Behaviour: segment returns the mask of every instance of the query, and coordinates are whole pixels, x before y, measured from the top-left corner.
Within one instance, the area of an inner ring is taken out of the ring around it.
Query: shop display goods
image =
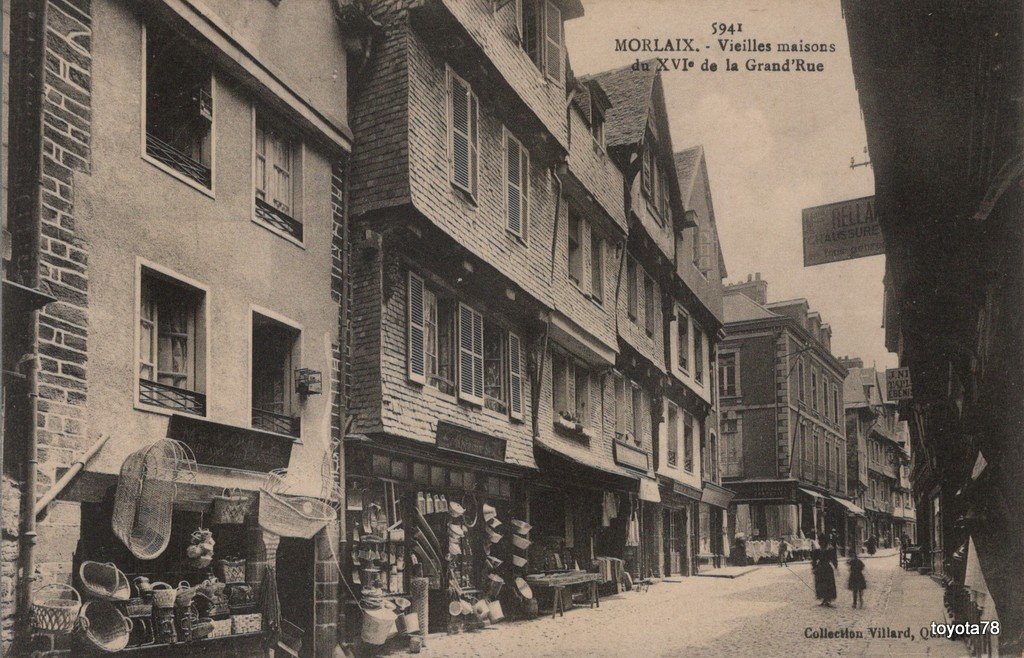
[[[310,539],[338,514],[333,507],[323,500],[307,496],[290,496],[286,494],[285,471],[279,470],[268,474],[268,478],[260,490],[259,513],[259,524],[265,531],[284,537]]]
[[[82,606],[79,619],[80,632],[85,642],[102,651],[109,652],[115,652],[123,650],[128,644],[132,627],[131,620],[123,616],[111,603],[104,601],[91,601]]]
[[[151,560],[163,553],[169,543],[174,502],[178,483],[195,479],[196,463],[191,449],[183,443],[169,439],[161,439],[155,443],[132,453],[123,462],[118,480],[112,517],[112,527],[115,534],[138,559]]]
[[[74,588],[67,585],[55,583],[40,588],[33,594],[32,611],[33,626],[37,631],[45,633],[68,633],[73,630],[82,606],[80,596]]]
[[[89,595],[100,600],[121,602],[130,599],[130,586],[126,576],[113,563],[102,563],[91,561],[84,561],[79,568],[79,577],[84,591]]]
[[[236,488],[232,490],[225,489],[223,495],[214,496],[211,520],[213,524],[243,524],[248,510],[249,499]]]

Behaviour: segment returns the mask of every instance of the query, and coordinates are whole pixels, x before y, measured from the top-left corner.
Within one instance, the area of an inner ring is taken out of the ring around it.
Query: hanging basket
[[[50,584],[39,589],[33,594],[32,611],[32,618],[33,626],[37,631],[45,633],[58,633],[63,634],[71,632],[74,628],[82,605],[80,596],[76,588],[63,584]]]
[[[264,531],[283,537],[310,539],[336,517],[337,512],[331,505],[321,499],[305,496],[284,496],[284,471],[277,471],[269,474],[267,480],[260,491],[259,524]]]
[[[100,600],[120,602],[127,601],[131,593],[128,578],[112,563],[102,563],[91,561],[84,561],[79,568],[79,577],[84,591],[91,596]]]
[[[244,524],[249,504],[249,498],[241,493],[238,488],[231,490],[225,489],[223,495],[213,496],[212,524]]]
[[[123,616],[111,603],[104,601],[91,601],[82,606],[79,618],[80,634],[87,643],[104,652],[117,652],[127,648],[133,624],[130,619]]]
[[[172,515],[177,483],[195,478],[196,469],[195,456],[187,445],[171,439],[162,439],[150,445],[131,453],[122,464],[118,480],[112,517],[112,527],[115,534],[136,557],[143,560],[152,560],[164,552],[170,539]]]

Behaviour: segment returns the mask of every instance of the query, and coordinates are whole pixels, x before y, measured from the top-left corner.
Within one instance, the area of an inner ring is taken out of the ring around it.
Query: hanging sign
[[[886,369],[886,374],[887,396],[889,401],[897,401],[907,399],[912,399],[913,395],[912,390],[910,372],[908,367]]]
[[[875,196],[868,196],[804,209],[802,213],[804,267],[865,257],[886,253],[878,216],[875,210]]]

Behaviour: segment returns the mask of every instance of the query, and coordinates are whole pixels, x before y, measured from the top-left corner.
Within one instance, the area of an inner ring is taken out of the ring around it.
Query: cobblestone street
[[[600,609],[578,608],[557,619],[543,618],[535,621],[503,624],[474,633],[430,636],[421,656],[560,656],[565,654],[599,656],[782,656],[793,655],[816,656],[965,656],[966,646],[953,640],[921,638],[921,628],[944,621],[940,587],[927,577],[899,569],[897,556],[866,559],[868,584],[864,609],[851,609],[846,583],[847,569],[842,561],[837,579],[840,596],[835,609],[820,608],[808,587],[814,586],[808,563],[799,563],[789,569],[769,564],[737,579],[707,578],[679,578],[680,582],[661,582],[645,593],[630,592],[602,600]],[[872,638],[869,628],[904,630],[909,627],[913,640]],[[819,639],[805,637],[822,630],[843,633],[863,633],[863,637]]]

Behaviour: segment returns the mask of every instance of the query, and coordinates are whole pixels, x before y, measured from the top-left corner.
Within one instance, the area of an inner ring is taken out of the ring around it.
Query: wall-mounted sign
[[[193,417],[176,414],[170,417],[166,437],[184,442],[193,452],[198,464],[263,472],[288,467],[292,446],[295,442],[294,438],[261,430],[234,426]]]
[[[645,471],[649,469],[649,458],[648,453],[634,446],[616,440],[613,444],[615,462],[622,465]]]
[[[888,400],[895,401],[913,398],[910,372],[908,367],[886,369],[886,376],[887,394]]]
[[[808,266],[853,259],[885,253],[883,238],[873,196],[869,196],[803,209],[802,214],[804,266]]]
[[[480,432],[442,421],[439,421],[437,427],[436,444],[439,449],[451,451],[495,461],[505,462],[506,446],[505,441]]]

